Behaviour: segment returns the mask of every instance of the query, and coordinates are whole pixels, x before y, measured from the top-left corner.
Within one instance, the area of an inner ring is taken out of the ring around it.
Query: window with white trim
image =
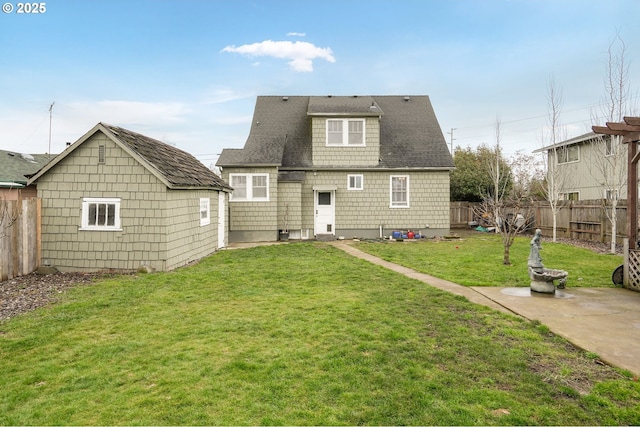
[[[327,119],[326,126],[326,146],[365,146],[365,119]]]
[[[210,225],[210,199],[208,198],[201,198],[199,199],[200,209],[200,226]]]
[[[614,140],[613,136],[605,136],[605,156],[614,156],[616,153],[616,142],[618,142]]]
[[[409,208],[409,175],[391,175],[390,178],[390,208]]]
[[[269,201],[269,174],[230,174],[230,183],[234,190],[231,196],[230,200],[237,201]]]
[[[81,230],[112,231],[121,231],[120,206],[121,198],[83,198],[82,205],[82,209]]]
[[[348,179],[347,188],[349,190],[363,190],[363,175],[348,175]]]

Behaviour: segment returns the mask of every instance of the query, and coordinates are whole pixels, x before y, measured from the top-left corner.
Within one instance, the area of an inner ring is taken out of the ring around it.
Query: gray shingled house
[[[243,149],[224,149],[217,162],[225,180],[233,189],[229,205],[229,238],[231,242],[276,240],[281,232],[288,232],[291,239],[374,237],[387,236],[396,231],[413,231],[430,237],[449,233],[449,193],[450,173],[454,164],[428,96],[261,96],[257,99],[249,136]]]
[[[37,182],[38,197],[42,199],[42,264],[54,266],[62,271],[136,270],[143,264],[160,271],[171,270],[208,255],[224,246],[228,238],[226,212],[228,195],[231,189],[225,182],[191,155],[174,147],[137,133],[111,125],[99,123],[40,170],[29,180],[29,184]]]

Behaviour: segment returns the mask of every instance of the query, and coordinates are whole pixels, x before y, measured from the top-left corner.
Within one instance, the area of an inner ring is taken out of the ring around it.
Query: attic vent
[[[100,164],[104,164],[105,162],[105,155],[106,157],[105,149],[105,145],[99,145],[98,150],[99,148],[98,155],[98,163]]]
[[[282,99],[282,101],[288,101],[289,97],[287,96],[283,96]]]
[[[409,96],[405,96],[404,99],[405,103],[406,102],[410,101],[411,98]]]

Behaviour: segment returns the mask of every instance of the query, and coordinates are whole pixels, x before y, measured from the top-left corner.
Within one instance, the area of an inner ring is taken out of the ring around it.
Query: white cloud
[[[300,32],[291,32],[287,33],[287,36],[294,37],[305,37],[306,35],[306,33]]]
[[[323,59],[334,64],[335,60],[331,48],[319,48],[311,43],[298,41],[294,42],[286,41],[277,41],[267,40],[262,42],[244,45],[236,47],[232,45],[224,48],[222,52],[238,53],[249,57],[264,56],[268,56],[276,58],[289,59],[288,65],[295,71],[302,72],[309,72],[313,71],[313,60],[317,58]]]

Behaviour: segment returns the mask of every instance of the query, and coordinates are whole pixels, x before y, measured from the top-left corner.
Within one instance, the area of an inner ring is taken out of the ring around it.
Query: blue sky
[[[605,94],[603,81],[609,46],[618,33],[626,44],[630,88],[637,91],[640,78],[640,1],[634,0],[328,0],[322,1],[246,0],[47,0],[41,14],[17,14],[18,2],[11,0],[12,12],[0,14],[0,149],[41,154],[49,150],[49,110],[52,103],[51,152],[57,153],[101,121],[133,130],[180,147],[211,167],[223,148],[242,148],[248,134],[257,95],[429,95],[447,142],[453,127],[454,146],[494,145],[496,117],[501,121],[501,142],[508,156],[521,149],[529,152],[543,146],[547,111],[547,83],[552,76],[563,97],[561,118],[568,138],[591,130],[592,116]]]

